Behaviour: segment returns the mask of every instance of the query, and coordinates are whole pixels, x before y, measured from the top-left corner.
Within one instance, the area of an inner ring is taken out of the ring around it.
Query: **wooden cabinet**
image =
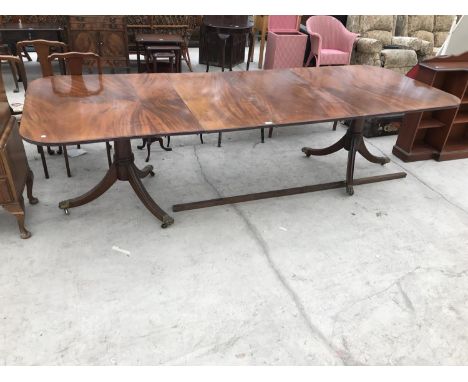
[[[22,195],[26,185],[27,187],[27,193],[30,204],[35,204],[39,201],[32,196],[33,174],[28,165],[22,139],[19,134],[16,119],[11,116],[10,108],[6,96],[2,76],[0,72],[0,204],[4,209],[12,214],[16,217],[22,238],[26,239],[31,236],[30,232],[24,227],[25,213],[24,199]]]
[[[24,240],[32,235],[25,227],[25,208],[23,196],[22,196],[25,186],[27,186],[28,199],[31,204],[35,204],[39,201],[32,196],[33,174],[28,165],[22,140],[19,134],[15,117],[10,117],[5,125],[0,128],[0,205],[7,211],[14,215],[17,220],[21,236]]]
[[[93,52],[101,56],[102,67],[109,67],[113,72],[117,69],[124,68],[129,71],[130,67],[128,51],[128,43],[125,16],[69,16],[69,46],[71,51],[86,52]]]
[[[407,114],[403,120],[403,124],[399,131],[397,142],[392,153],[404,161],[415,161],[431,159],[435,159],[439,161],[464,158],[468,158],[468,52],[458,56],[442,56],[421,62],[412,75],[415,79],[452,94],[461,99],[459,107],[445,110],[431,111]]]

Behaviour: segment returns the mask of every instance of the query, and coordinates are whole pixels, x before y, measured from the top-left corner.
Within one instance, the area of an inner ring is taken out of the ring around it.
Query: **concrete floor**
[[[56,207],[59,201],[83,193],[96,184],[107,168],[104,144],[83,145],[88,154],[70,159],[73,177],[67,179],[63,157],[47,156],[51,178],[45,181],[36,147],[25,144],[30,165],[36,176],[34,192],[41,202],[35,206],[27,206],[27,225],[34,235],[28,240],[20,240],[14,217],[0,213],[0,363],[11,365],[155,365],[159,364],[274,365],[462,365],[468,362],[468,160],[404,163],[391,154],[396,136],[366,140],[371,152],[388,155],[393,161],[384,167],[357,158],[356,177],[402,171],[408,172],[408,178],[356,187],[352,198],[340,189],[172,214],[176,223],[165,231],[139,201],[127,183],[119,183],[93,203],[72,210],[69,217]],[[154,144],[150,163],[155,166],[156,176],[143,182],[160,205],[169,212],[173,204],[214,197],[340,180],[345,176],[346,152],[339,152],[331,156],[305,158],[299,149],[306,144],[317,148],[333,143],[345,132],[342,127],[333,133],[330,123],[276,129],[273,137],[261,145],[259,131],[225,133],[222,148],[216,148],[216,135],[207,135],[203,146],[196,136],[173,137],[173,152],[163,152]],[[137,164],[144,165],[145,152],[135,150]]]

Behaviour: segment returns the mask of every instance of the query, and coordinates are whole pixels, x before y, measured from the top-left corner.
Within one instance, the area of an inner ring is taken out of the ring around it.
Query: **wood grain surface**
[[[455,107],[461,102],[454,96],[384,68],[357,65],[353,66],[288,69],[245,72],[160,74],[155,73],[135,74],[67,76],[56,76],[32,81],[27,91],[20,132],[25,140],[39,144],[69,144],[113,140],[121,138],[128,138],[199,133],[255,128],[271,125],[277,126],[356,118]]]

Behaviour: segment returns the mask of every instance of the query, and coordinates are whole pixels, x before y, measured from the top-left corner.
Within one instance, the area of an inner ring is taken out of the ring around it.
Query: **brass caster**
[[[346,186],[346,191],[351,197],[354,193],[354,191],[353,186],[349,185],[351,186]]]
[[[305,152],[305,154],[308,159],[311,155],[311,154],[308,149],[307,147],[303,147],[301,150],[304,154]]]
[[[173,224],[174,223],[174,219],[168,215],[165,215],[163,218],[163,222],[161,226],[161,228],[166,228]]]
[[[387,160],[384,162],[380,164],[383,166],[391,161],[390,160],[389,158],[384,158]]]
[[[64,210],[65,215],[69,216],[70,214],[69,210],[70,209],[66,208]]]
[[[21,239],[27,239],[31,237],[31,233],[28,231],[23,231],[25,232],[21,232],[20,235]]]

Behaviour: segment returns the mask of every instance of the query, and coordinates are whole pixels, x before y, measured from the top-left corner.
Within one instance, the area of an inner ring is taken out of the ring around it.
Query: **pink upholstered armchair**
[[[306,23],[307,30],[310,35],[311,49],[310,54],[305,65],[308,66],[312,58],[315,57],[317,67],[321,65],[349,65],[353,46],[358,34],[349,31],[336,19],[330,16],[311,16]]]

